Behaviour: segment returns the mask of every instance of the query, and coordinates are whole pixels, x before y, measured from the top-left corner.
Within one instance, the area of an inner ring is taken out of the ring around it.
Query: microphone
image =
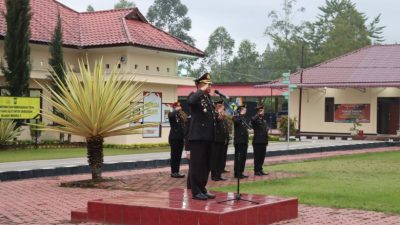
[[[217,90],[213,91],[216,92],[214,93],[226,99],[230,99],[228,98],[230,97],[226,96]]]

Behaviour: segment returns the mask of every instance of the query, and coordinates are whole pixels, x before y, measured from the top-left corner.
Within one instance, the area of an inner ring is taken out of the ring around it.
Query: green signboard
[[[39,117],[41,103],[40,105],[40,98],[38,97],[0,97],[0,119],[34,119],[38,117]]]

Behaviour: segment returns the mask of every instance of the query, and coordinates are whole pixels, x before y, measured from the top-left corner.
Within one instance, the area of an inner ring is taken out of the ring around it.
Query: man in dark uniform
[[[172,105],[173,111],[168,114],[169,121],[170,125],[169,142],[171,149],[171,157],[170,161],[171,171],[171,177],[176,178],[182,178],[186,176],[179,173],[182,154],[183,149],[184,145],[184,139],[185,121],[187,117],[183,111],[180,103],[177,102]]]
[[[202,200],[212,199],[216,196],[207,191],[206,186],[210,170],[210,161],[212,146],[214,141],[215,135],[216,118],[215,111],[210,95],[212,82],[210,74],[207,73],[195,80],[197,91],[189,96],[187,101],[190,109],[191,116],[191,120],[188,137],[190,153],[190,181],[193,199]]]
[[[191,189],[190,178],[190,152],[188,140],[189,129],[190,127],[191,116],[189,115],[186,121],[185,126],[184,141],[184,145],[186,156],[186,158],[188,161],[189,166],[187,180],[187,189]]]
[[[252,119],[251,123],[254,131],[253,145],[254,157],[254,172],[255,176],[261,176],[269,174],[264,172],[263,171],[263,166],[266,153],[266,151],[268,143],[268,130],[266,122],[264,119],[264,106],[258,106],[254,109],[256,109],[256,114]]]
[[[230,138],[230,128],[229,123],[226,117],[225,118],[223,121],[225,130],[224,135],[225,133],[225,143],[223,149],[223,153],[222,160],[220,163],[220,173],[226,173],[231,172],[225,169],[226,166],[227,154]]]
[[[245,106],[238,106],[238,110],[239,114],[234,116],[233,118],[234,126],[234,141],[235,153],[234,170],[234,174],[235,178],[247,178],[248,176],[243,174],[245,167],[246,157],[247,159],[248,141],[249,136],[248,129],[250,128],[245,118],[245,113],[246,115],[247,110]]]
[[[225,122],[225,108],[223,104],[224,103],[222,100],[215,102],[216,113],[218,117],[216,122],[216,126],[215,141],[213,144],[213,146],[211,158],[211,177],[213,181],[217,181],[226,180],[225,178],[222,178],[221,173],[222,173],[221,168],[221,164],[223,160],[224,153],[224,149],[226,144],[226,133],[227,131]]]

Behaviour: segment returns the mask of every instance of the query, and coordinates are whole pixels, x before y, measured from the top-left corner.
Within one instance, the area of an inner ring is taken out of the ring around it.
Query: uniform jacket
[[[254,131],[253,144],[268,144],[268,130],[266,122],[263,117],[261,117],[257,115],[256,114],[253,118],[252,116],[251,124],[253,128]]]
[[[190,126],[191,119],[191,115],[188,115],[188,117],[185,123],[184,136],[184,147],[186,151],[190,151],[190,147],[189,146],[188,141]]]
[[[249,136],[248,128],[245,124],[245,118],[246,117],[237,115],[233,117],[234,127],[234,144],[248,144],[248,140]]]
[[[168,116],[171,129],[170,130],[169,136],[169,140],[182,140],[184,139],[184,135],[185,123],[182,118],[178,115],[178,111],[175,110],[169,113],[168,112]]]
[[[229,140],[229,133],[227,125],[227,123],[226,119],[222,119],[224,120],[217,120],[216,125],[215,142],[220,143],[222,143],[227,144]]]
[[[190,109],[191,115],[191,120],[188,137],[188,141],[214,141],[215,137],[216,118],[215,111],[213,104],[209,95],[205,95],[202,90],[198,90],[190,94],[187,101]]]

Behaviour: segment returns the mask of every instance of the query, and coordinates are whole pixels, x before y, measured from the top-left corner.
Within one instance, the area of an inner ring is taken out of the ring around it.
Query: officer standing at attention
[[[254,132],[253,142],[254,160],[254,174],[255,176],[259,176],[268,175],[268,173],[263,172],[263,168],[264,160],[266,155],[266,151],[268,143],[268,130],[266,122],[264,119],[264,106],[258,106],[254,109],[256,109],[256,115],[252,118],[251,122]]]
[[[192,193],[192,198],[199,200],[215,199],[215,195],[208,192],[206,188],[207,183],[210,170],[210,163],[212,146],[215,138],[216,114],[210,95],[211,89],[211,77],[209,73],[207,73],[195,80],[197,91],[189,96],[187,101],[190,109],[191,119],[188,137],[190,154],[190,182]]]
[[[245,117],[247,110],[245,106],[238,106],[238,110],[239,114],[234,116],[233,118],[234,126],[234,141],[235,153],[234,170],[234,174],[235,178],[247,178],[248,176],[243,174],[245,167],[246,157],[247,159],[248,142],[249,134],[248,129],[250,129],[250,127],[247,123]]]
[[[176,102],[172,105],[173,111],[169,113],[168,112],[168,116],[170,125],[169,142],[171,149],[170,157],[171,156],[170,162],[171,170],[171,177],[176,178],[183,178],[186,176],[179,173],[180,168],[180,164],[182,156],[182,153],[184,145],[184,137],[185,123],[187,119],[187,115],[182,109],[180,102]]]
[[[211,159],[211,177],[213,181],[217,181],[226,180],[225,178],[222,178],[221,173],[222,173],[221,168],[221,164],[224,159],[224,152],[227,139],[226,136],[227,136],[226,132],[228,131],[226,127],[225,118],[226,114],[225,112],[225,108],[223,104],[224,103],[221,99],[220,101],[215,102],[215,106],[217,115],[218,117],[216,123],[216,128],[215,141],[213,144],[212,154]]]
[[[226,116],[224,120],[223,120],[225,131],[225,145],[224,145],[222,161],[220,163],[220,173],[227,173],[231,171],[225,169],[226,165],[227,156],[228,146],[229,148],[230,134],[230,127],[227,119]]]

